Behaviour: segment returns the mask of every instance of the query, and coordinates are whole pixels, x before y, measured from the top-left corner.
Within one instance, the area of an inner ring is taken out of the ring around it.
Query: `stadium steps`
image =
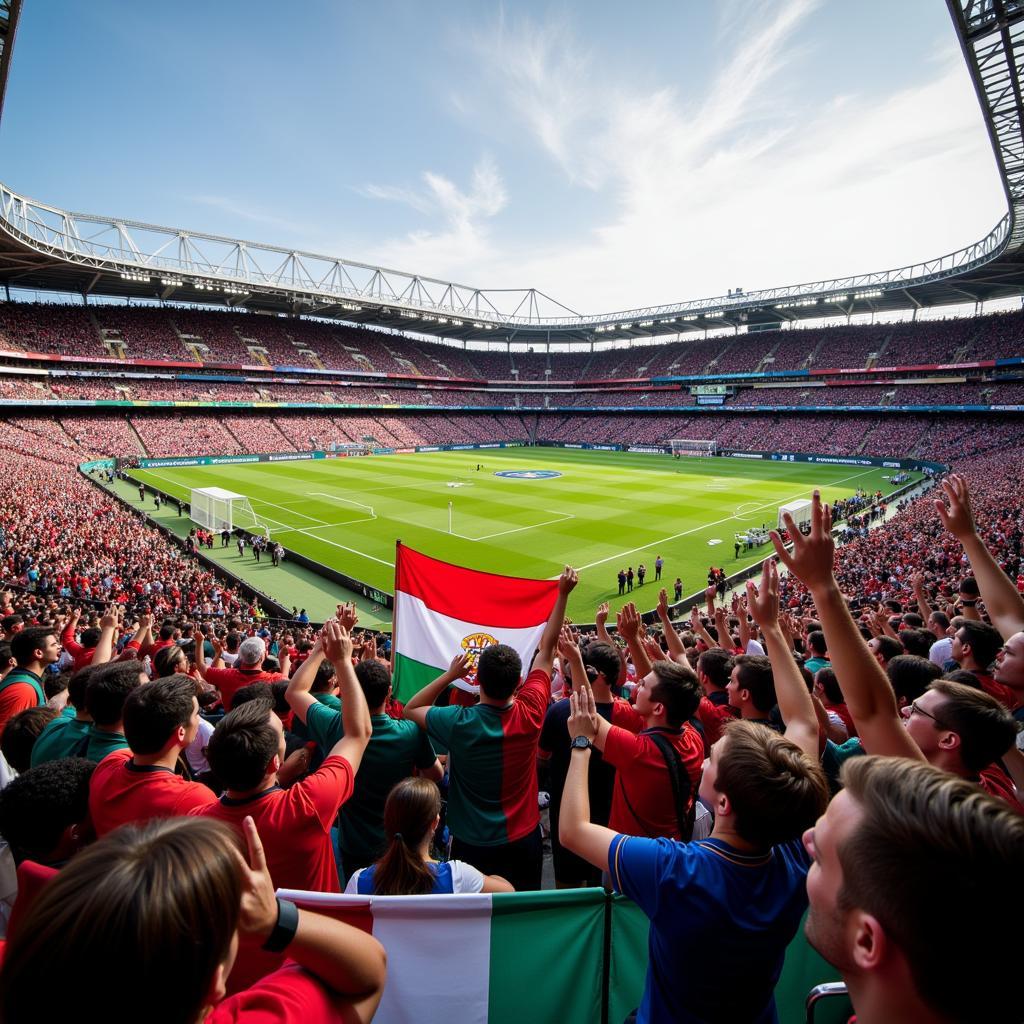
[[[781,342],[781,338],[762,358],[758,364],[754,372],[759,373],[763,372],[765,368],[775,362],[775,354]]]
[[[135,442],[138,447],[141,454],[148,457],[150,454],[146,447],[141,435],[130,418],[126,416],[126,421]]]
[[[881,345],[874,355],[869,357],[865,365],[865,369],[870,369],[877,365],[885,365],[881,363],[882,357],[888,349],[893,337],[892,331],[885,335],[885,337]]]
[[[817,343],[802,363],[799,368],[804,369],[812,366],[816,363],[819,354],[828,336],[826,332],[823,331]]]
[[[247,445],[242,442],[235,433],[224,418],[218,417],[218,422],[221,427],[239,446],[239,451],[244,452],[249,450]]]
[[[701,374],[708,374],[713,372],[713,367],[717,366],[730,350],[738,343],[735,339],[727,342],[723,348],[701,369]]]

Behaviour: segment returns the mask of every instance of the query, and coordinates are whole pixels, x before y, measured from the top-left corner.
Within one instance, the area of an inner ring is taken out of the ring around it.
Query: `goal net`
[[[217,487],[206,488],[195,488],[191,490],[190,511],[192,521],[201,527],[216,533],[226,530],[231,531],[238,527],[249,530],[257,530],[270,536],[269,524],[256,515],[248,498],[243,495]]]
[[[718,447],[716,440],[691,439],[679,438],[668,440],[672,455],[685,456],[705,457],[717,455]]]
[[[368,454],[370,450],[368,445],[364,443],[340,442],[334,441],[329,444],[328,451],[349,456],[360,456]]]
[[[780,506],[778,512],[778,529],[785,529],[786,525],[783,518],[785,513],[789,514],[798,528],[809,526],[810,522],[812,504],[809,499],[802,499]]]

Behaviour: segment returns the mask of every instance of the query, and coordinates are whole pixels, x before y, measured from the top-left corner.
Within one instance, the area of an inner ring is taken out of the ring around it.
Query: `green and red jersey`
[[[534,669],[506,707],[478,704],[472,707],[433,707],[427,713],[428,737],[450,752],[448,823],[454,836],[472,846],[497,846],[523,838],[537,828],[539,819],[536,761],[539,738],[550,696],[550,676],[546,671]]]

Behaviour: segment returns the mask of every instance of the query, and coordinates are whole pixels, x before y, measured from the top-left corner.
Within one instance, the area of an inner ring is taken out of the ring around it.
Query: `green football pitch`
[[[646,611],[656,604],[658,587],[682,577],[684,596],[702,589],[711,563],[731,573],[766,556],[771,545],[734,556],[734,535],[749,528],[776,524],[778,505],[807,496],[817,486],[826,500],[852,495],[857,488],[888,491],[887,470],[865,467],[711,459],[675,459],[670,456],[541,448],[411,454],[303,462],[244,464],[133,471],[134,476],[187,501],[191,487],[219,486],[247,496],[257,517],[269,526],[272,537],[294,551],[391,593],[396,540],[441,560],[496,573],[537,578],[553,577],[568,562],[580,572],[580,584],[570,599],[569,614],[578,621],[592,621],[596,604],[608,600],[614,610],[630,598]],[[625,597],[618,597],[617,571],[644,563],[648,582]],[[324,610],[345,594],[324,580]],[[655,582],[654,562],[659,555],[664,561],[661,585]],[[261,575],[261,585],[276,598],[272,580]]]

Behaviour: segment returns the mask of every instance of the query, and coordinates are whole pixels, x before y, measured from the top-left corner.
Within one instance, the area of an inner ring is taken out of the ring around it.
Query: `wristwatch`
[[[571,749],[590,749],[592,746],[592,742],[588,737],[580,735],[574,738],[571,743]]]

